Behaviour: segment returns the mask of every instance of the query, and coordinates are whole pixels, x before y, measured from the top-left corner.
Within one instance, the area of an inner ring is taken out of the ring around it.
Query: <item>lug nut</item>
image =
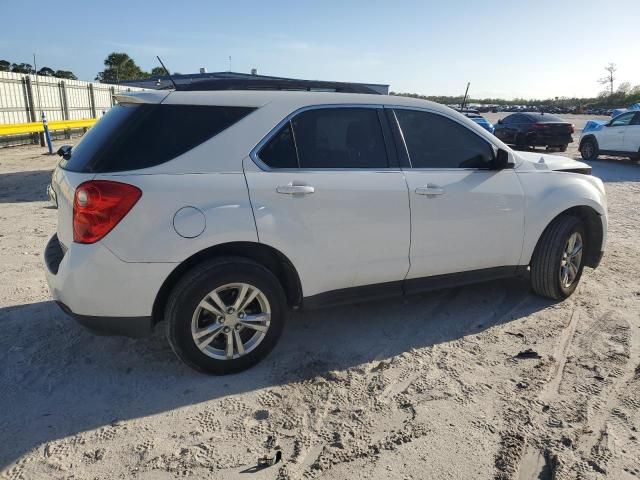
[[[224,327],[223,331],[225,332],[223,333],[229,333],[231,329],[228,327]]]
[[[224,317],[221,316],[217,318],[217,321],[220,323],[224,323]]]
[[[235,329],[235,330],[239,331],[242,327],[240,324],[236,324]]]
[[[229,314],[233,314],[235,310],[234,309],[233,307],[229,307],[227,310],[228,315]]]
[[[244,312],[242,312],[237,316],[241,319],[245,318],[245,316]]]

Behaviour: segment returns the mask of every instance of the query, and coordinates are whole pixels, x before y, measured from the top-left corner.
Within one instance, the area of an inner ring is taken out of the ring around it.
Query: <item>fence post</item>
[[[35,104],[31,79],[29,75],[25,75],[27,76],[23,77],[26,95],[27,103],[27,109],[30,122],[36,122],[37,120]],[[33,138],[34,144],[40,139],[41,146],[44,146],[44,137],[42,134],[34,133]]]
[[[91,113],[93,118],[97,118],[95,99],[94,88],[92,83],[90,83],[88,87],[89,87],[89,91],[90,105]]]
[[[113,86],[110,87],[111,97],[111,106],[113,107],[115,104],[115,87]]]
[[[66,84],[63,80],[59,82],[60,97],[61,99],[62,110],[63,120],[70,120],[70,116],[68,102],[67,92],[66,88]],[[69,139],[71,137],[69,129],[65,129],[65,138]]]

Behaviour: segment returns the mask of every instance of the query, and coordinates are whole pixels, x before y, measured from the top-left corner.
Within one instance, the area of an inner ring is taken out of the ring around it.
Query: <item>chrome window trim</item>
[[[306,111],[319,109],[340,108],[355,108],[382,109],[384,106],[380,104],[370,104],[346,103],[344,104],[325,104],[309,105],[298,109],[289,114],[283,119],[271,130],[264,137],[250,152],[249,156],[256,166],[261,170],[267,172],[281,172],[285,173],[316,172],[320,173],[327,172],[346,172],[350,171],[361,172],[383,173],[392,172],[401,172],[400,167],[374,168],[357,168],[353,167],[337,168],[272,168],[263,162],[258,155],[259,151],[275,136],[286,123],[290,122],[297,115]],[[390,162],[386,150],[384,155],[387,155],[387,161]],[[291,126],[293,135],[295,139],[295,132],[293,132],[293,126]],[[297,145],[294,144],[297,152]]]
[[[409,106],[384,105],[384,108],[392,109],[398,128],[400,132],[404,148],[410,165],[409,170],[416,171],[432,171],[436,172],[449,171],[466,171],[479,172],[496,171],[489,168],[457,168],[453,167],[441,168],[417,167],[413,167],[403,131],[394,110],[405,110],[429,113],[443,117],[456,123],[478,137],[489,145],[493,150],[494,155],[497,155],[497,151],[500,147],[496,145],[490,140],[471,129],[466,125],[453,117],[429,108],[425,108]]]

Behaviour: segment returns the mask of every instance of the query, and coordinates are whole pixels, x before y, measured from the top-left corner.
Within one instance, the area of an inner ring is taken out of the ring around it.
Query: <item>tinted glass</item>
[[[640,113],[636,113],[634,118],[631,123],[633,125],[640,125]]]
[[[489,168],[494,156],[492,147],[478,135],[465,127],[443,116],[429,113],[407,110],[396,110],[396,114],[405,139],[412,167],[417,168]]]
[[[300,168],[386,168],[388,163],[382,131],[376,109],[368,108],[329,108],[308,110],[299,114],[292,120],[293,130],[299,158]]]
[[[535,122],[541,123],[546,122],[564,122],[564,120],[554,115],[548,114],[541,114],[531,113],[526,115],[527,117]]]
[[[156,105],[139,104],[135,105],[118,105],[112,108],[84,137],[81,142],[72,149],[70,159],[61,161],[61,167],[68,170],[80,172],[114,172],[146,168],[166,162],[184,153],[216,135],[250,113],[255,108],[181,105]]]
[[[289,122],[274,136],[270,140],[262,149],[259,153],[260,159],[267,165],[272,168],[297,168],[298,164],[296,151],[290,124]]]
[[[626,113],[621,115],[617,117],[611,122],[611,126],[625,126],[630,124],[635,115],[632,111],[631,113]]]

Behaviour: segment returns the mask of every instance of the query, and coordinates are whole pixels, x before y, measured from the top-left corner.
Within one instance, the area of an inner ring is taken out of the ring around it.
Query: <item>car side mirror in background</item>
[[[493,161],[494,170],[501,170],[511,168],[513,168],[513,164],[509,162],[509,157],[508,152],[502,149],[498,149],[496,156]]]
[[[497,123],[500,124],[504,123],[503,122],[502,118],[501,120],[500,118]]]
[[[63,145],[57,150],[57,154],[66,160],[67,160],[71,157],[71,153],[72,147],[71,145]]]

